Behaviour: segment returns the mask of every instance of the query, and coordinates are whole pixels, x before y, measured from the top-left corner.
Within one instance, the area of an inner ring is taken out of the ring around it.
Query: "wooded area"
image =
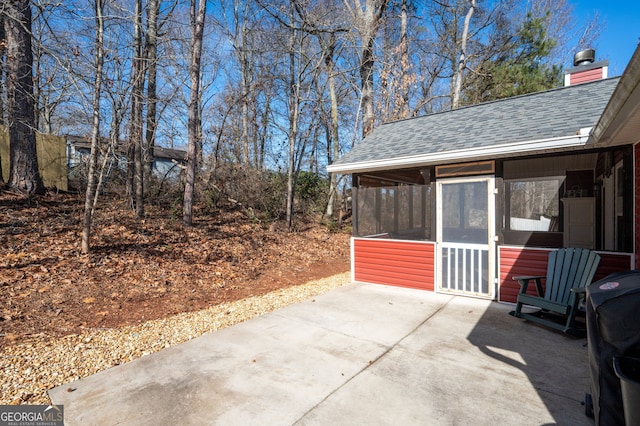
[[[164,190],[151,170],[153,146],[186,148],[188,160],[182,174],[182,223],[190,227],[194,202],[231,202],[264,219],[284,219],[291,230],[297,215],[321,214],[328,221],[340,220],[349,185],[326,173],[324,168],[381,123],[559,86],[562,69],[574,52],[597,39],[597,16],[588,22],[574,22],[568,0],[519,2],[515,0],[455,0],[451,1],[371,0],[274,1],[254,0],[215,1],[101,0],[64,2],[14,0],[3,2],[1,33],[2,121],[10,130],[9,187],[28,196],[44,191],[37,164],[35,132],[82,135],[91,141],[91,152],[81,189],[85,195],[82,248],[88,253],[97,199],[106,181],[121,183],[120,193],[140,221],[151,196]],[[122,179],[114,180],[106,166],[122,144],[127,146]],[[265,190],[265,183],[286,182],[284,189]]]
[[[111,196],[104,197],[99,207],[104,214],[96,218],[95,244],[90,256],[82,256],[77,240],[77,222],[82,216],[82,197],[75,194],[46,194],[35,203],[14,194],[0,194],[0,209],[10,214],[0,230],[0,342],[23,341],[37,335],[63,336],[93,327],[118,327],[182,312],[189,312],[295,285],[349,270],[349,233],[334,232],[314,223],[291,233],[248,220],[241,210],[219,212],[219,214],[197,211],[199,226],[183,229],[177,217],[167,213],[164,207],[148,206],[146,220],[142,223],[128,213],[123,202]]]

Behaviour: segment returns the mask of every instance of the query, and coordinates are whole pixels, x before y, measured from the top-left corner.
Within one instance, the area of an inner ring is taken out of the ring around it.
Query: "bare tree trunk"
[[[329,44],[325,48],[325,64],[328,74],[328,81],[331,110],[331,118],[328,142],[328,164],[332,164],[339,156],[339,126],[338,105],[335,87],[335,63],[333,58],[335,47],[335,37],[331,33]],[[337,177],[335,173],[330,173],[330,178],[329,201],[328,199],[326,214],[329,218],[333,218],[334,212],[334,208],[337,192]]]
[[[5,81],[5,60],[6,44],[0,43],[0,125],[6,125],[5,116],[5,105],[4,101],[5,97],[5,90],[6,86]],[[5,17],[3,13],[0,13],[0,40],[6,40],[5,25]],[[2,171],[0,167],[0,183],[2,180]]]
[[[192,226],[192,214],[196,174],[198,165],[198,152],[201,142],[199,138],[201,135],[200,127],[201,127],[199,106],[200,98],[200,85],[201,59],[206,9],[206,0],[200,0],[197,6],[197,16],[196,13],[196,4],[199,0],[191,0],[190,14],[190,18],[192,33],[190,52],[191,57],[189,70],[191,87],[189,104],[188,109],[188,134],[187,169],[183,205],[183,226]]]
[[[260,129],[256,129],[256,132],[259,137],[258,147],[256,155],[257,160],[256,163],[256,167],[259,171],[264,169],[265,151],[267,143],[268,133],[268,127],[270,122],[271,106],[271,94],[269,93],[266,97],[264,105],[264,109],[262,121]]]
[[[373,71],[375,59],[374,58],[374,37],[367,37],[363,39],[362,56],[360,67],[361,88],[362,110],[362,136],[363,138],[370,134],[374,127],[374,86]]]
[[[130,139],[127,146],[127,161],[126,180],[125,184],[126,192],[130,208],[135,209],[135,195],[134,197],[135,189],[135,147],[132,141]]]
[[[0,43],[0,125],[5,125],[5,108],[4,101],[5,75],[4,64],[5,64],[4,57],[6,48],[6,44]],[[5,28],[4,21],[5,19],[4,14],[0,13],[0,40],[5,40],[6,37],[5,32]],[[0,188],[4,181],[3,173],[1,163],[2,165],[2,158],[0,155]]]
[[[133,146],[133,155],[135,203],[135,211],[136,217],[141,218],[144,216],[144,173],[142,156],[143,152],[142,130],[143,100],[144,72],[142,37],[142,0],[135,0],[134,43],[133,75],[132,96],[132,113],[130,135],[131,140],[130,142]]]
[[[460,43],[460,53],[457,68],[454,74],[452,84],[453,88],[452,93],[452,108],[458,108],[460,101],[460,97],[462,89],[462,84],[467,61],[467,44],[469,36],[469,32],[470,22],[476,6],[476,0],[470,0],[469,8],[465,18],[462,37]]]
[[[295,46],[296,32],[295,28],[290,28],[289,53],[289,97],[288,101],[289,107],[289,144],[288,161],[289,165],[288,169],[287,188],[286,213],[286,219],[287,227],[291,230],[293,223],[295,192],[295,186],[294,177],[296,165],[295,162],[295,146],[297,138],[298,128],[298,121],[300,94],[300,85],[296,75],[296,55],[294,50]]]
[[[97,192],[97,183],[96,168],[98,159],[100,126],[100,104],[104,55],[103,56],[104,30],[103,9],[102,0],[95,0],[94,4],[95,8],[96,32],[94,65],[95,69],[94,92],[93,97],[92,108],[93,118],[88,182],[85,199],[85,204],[84,221],[81,245],[82,252],[86,254],[90,251],[90,246],[91,228]]]
[[[152,175],[153,171],[154,150],[157,125],[157,51],[158,25],[158,19],[160,4],[160,0],[149,0],[147,11],[147,24],[146,51],[146,56],[148,73],[147,82],[147,111],[145,141],[143,153],[144,171],[144,175],[146,183],[145,187],[149,187],[148,183]]]
[[[39,173],[35,135],[35,119],[33,73],[33,60],[31,38],[32,14],[29,0],[12,0],[4,2],[4,10],[0,10],[4,18],[6,35],[7,96],[10,149],[10,161],[9,186],[30,195],[38,193],[43,193],[45,189]]]
[[[250,138],[250,126],[257,123],[251,123],[250,114],[250,98],[251,96],[250,89],[252,78],[252,72],[250,60],[251,53],[249,34],[249,28],[247,24],[249,11],[249,5],[252,1],[233,0],[233,25],[231,26],[233,46],[239,66],[240,78],[240,85],[239,89],[240,95],[238,100],[241,109],[240,138],[240,152],[238,158],[240,165],[243,167],[250,165],[250,154],[249,150]]]
[[[98,191],[96,195],[102,190],[104,184],[103,177],[106,169],[107,177],[109,171],[114,163],[118,161],[115,153],[119,144],[120,140],[121,125],[125,109],[122,102],[123,98],[114,97],[112,100],[112,112],[109,133],[109,144],[102,166],[100,179],[98,183]],[[97,200],[97,197],[94,201],[94,208]]]
[[[241,43],[239,55],[242,86],[241,102],[242,106],[242,133],[241,137],[242,143],[242,155],[241,162],[243,166],[249,166],[249,106],[250,86],[249,67],[247,40],[246,41],[247,33],[246,24],[243,20],[241,31]]]
[[[40,67],[42,55],[42,50],[37,41],[32,45],[33,63],[32,69],[33,71],[33,88],[34,110],[34,128],[39,131],[43,131],[40,126],[42,108],[41,101],[42,97],[40,84],[39,83],[41,71],[40,72]],[[30,34],[31,37],[34,34]]]
[[[375,40],[378,29],[389,0],[366,0],[364,9],[359,0],[353,0],[353,5],[350,4],[348,0],[343,0],[353,17],[361,39],[361,55],[359,68],[361,83],[362,136],[365,137],[373,130],[375,121],[374,108],[374,77],[375,51]]]
[[[408,10],[407,0],[402,0],[401,7],[401,31],[400,40],[401,62],[401,82],[400,87],[402,99],[399,113],[400,118],[409,118],[409,94],[411,87],[409,72],[410,66],[408,32]]]

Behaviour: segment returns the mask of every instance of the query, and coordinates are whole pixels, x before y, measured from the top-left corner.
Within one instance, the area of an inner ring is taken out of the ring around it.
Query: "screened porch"
[[[512,275],[544,272],[548,250],[562,247],[583,247],[599,251],[606,259],[598,276],[617,270],[633,269],[633,205],[625,200],[633,200],[633,152],[630,146],[615,149],[425,167],[410,169],[361,173],[354,175],[353,202],[353,265],[354,280],[454,292],[509,301],[518,286],[509,279]],[[468,182],[457,190],[454,184],[443,190],[443,183]],[[473,281],[480,265],[487,277]],[[482,178],[491,183],[486,192]]]

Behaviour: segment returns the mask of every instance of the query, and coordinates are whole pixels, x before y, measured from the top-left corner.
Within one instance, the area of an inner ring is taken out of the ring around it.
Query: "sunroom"
[[[605,79],[382,125],[341,159],[329,167],[329,172],[350,173],[353,179],[352,277],[354,281],[395,285],[513,302],[519,286],[510,278],[515,275],[544,274],[549,250],[562,247],[582,247],[597,250],[603,258],[596,277],[634,268],[634,148],[632,144],[610,144],[604,146],[594,143],[592,134],[620,79]]]

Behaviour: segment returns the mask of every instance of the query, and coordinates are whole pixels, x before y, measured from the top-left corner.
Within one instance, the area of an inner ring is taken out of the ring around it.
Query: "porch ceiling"
[[[621,78],[619,83],[593,132],[593,145],[606,146],[634,144],[640,141],[640,47],[638,47],[631,59]]]

